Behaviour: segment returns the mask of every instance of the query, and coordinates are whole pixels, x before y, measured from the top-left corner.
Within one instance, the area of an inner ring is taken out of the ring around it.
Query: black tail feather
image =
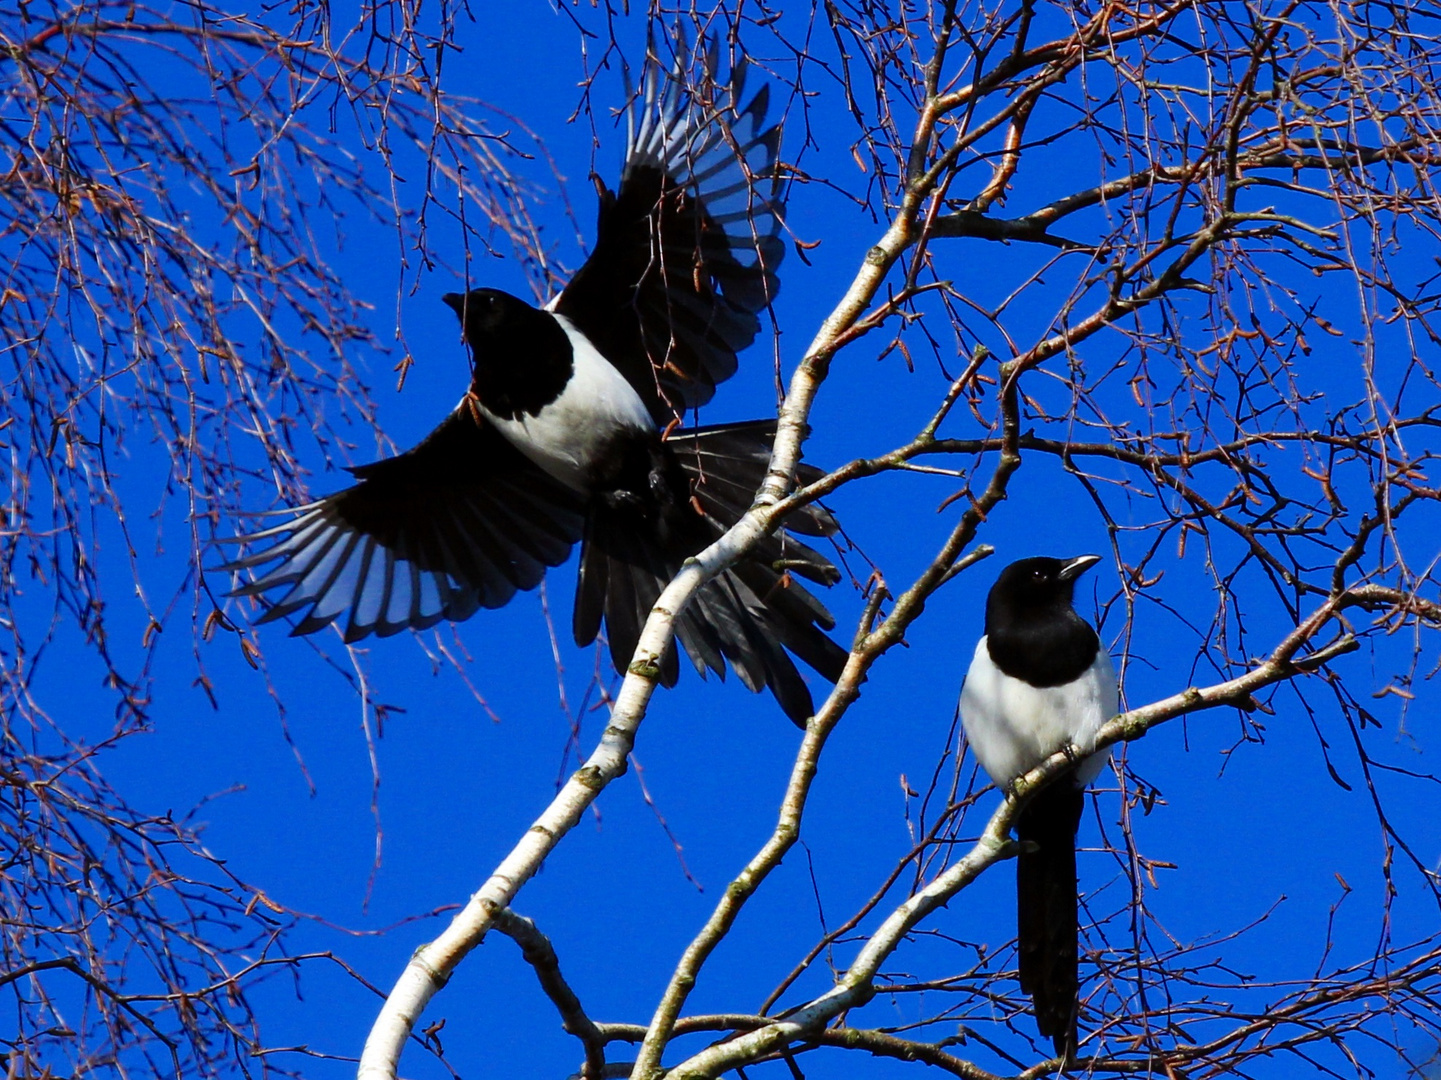
[[[723,680],[726,672],[721,633],[710,620],[706,611],[702,605],[688,605],[680,618],[680,626],[677,636],[696,670],[704,675],[707,670]]]
[[[707,515],[730,526],[749,510],[767,474],[777,423],[773,418],[759,421],[697,427],[672,434],[667,443],[694,485],[696,498]],[[816,537],[832,537],[838,530],[838,524],[828,510],[816,503],[793,512],[784,523],[787,532]],[[795,478],[798,486],[810,484],[825,474],[814,466],[799,464]]]
[[[1019,974],[1022,991],[1031,995],[1039,1033],[1052,1038],[1057,1055],[1070,1058],[1076,1050],[1079,982],[1078,961],[1078,890],[1075,843],[1085,796],[1071,776],[1063,776],[1037,793],[1019,814],[1016,827],[1023,849],[1017,860]],[[1034,843],[1035,851],[1023,850]]]
[[[774,421],[684,431],[666,442],[663,459],[674,473],[671,493],[651,503],[634,495],[600,495],[594,500],[587,523],[572,626],[578,645],[594,641],[603,620],[615,669],[623,672],[634,653],[643,624],[665,586],[686,561],[714,541],[748,509],[768,467]],[[802,727],[814,710],[813,698],[791,654],[834,683],[838,678],[849,654],[824,633],[836,624],[824,605],[796,580],[798,576],[829,585],[840,577],[830,560],[782,532],[764,539],[748,558],[703,586],[676,622],[676,636],[697,672],[724,675],[726,660],[750,690],[770,689],[789,718]],[[815,535],[834,533],[836,524],[823,508],[809,506],[791,517]],[[673,686],[678,673],[678,653],[673,643],[660,665],[659,682]]]

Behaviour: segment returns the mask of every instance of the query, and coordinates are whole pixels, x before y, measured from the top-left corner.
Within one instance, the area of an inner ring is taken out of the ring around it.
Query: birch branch
[[[601,1080],[606,1070],[604,1049],[605,1043],[597,1026],[589,1017],[579,999],[561,972],[558,957],[550,940],[538,929],[533,920],[505,909],[495,914],[494,928],[514,941],[521,949],[523,958],[535,971],[543,991],[555,1006],[561,1017],[563,1030],[579,1039],[584,1047],[585,1064],[580,1076],[584,1080]]]

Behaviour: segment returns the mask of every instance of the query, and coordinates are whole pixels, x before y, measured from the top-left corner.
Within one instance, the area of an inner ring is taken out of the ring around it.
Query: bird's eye
[[[1032,571],[1032,578],[1036,581],[1043,581],[1046,577],[1045,571],[1041,569],[1036,569]]]

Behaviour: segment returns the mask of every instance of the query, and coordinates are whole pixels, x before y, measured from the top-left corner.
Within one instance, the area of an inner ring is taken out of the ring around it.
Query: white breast
[[[984,635],[978,644],[962,690],[960,708],[967,739],[979,763],[998,786],[1006,785],[1069,743],[1074,744],[1082,755],[1089,753],[1100,727],[1119,711],[1116,673],[1104,649],[1099,650],[1095,660],[1079,679],[1065,686],[1038,688],[1001,672],[992,661]],[[1109,757],[1109,749],[1086,759],[1077,770],[1077,782],[1083,786],[1091,782]]]
[[[574,374],[560,396],[534,416],[524,415],[517,419],[500,418],[481,408],[485,415],[513,445],[553,477],[576,490],[586,492],[592,464],[603,458],[618,436],[637,431],[651,433],[655,425],[643,401],[625,379],[564,316],[552,313],[571,342]]]

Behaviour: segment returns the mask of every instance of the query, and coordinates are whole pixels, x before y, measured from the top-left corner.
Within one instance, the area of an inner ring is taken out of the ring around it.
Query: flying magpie
[[[1118,711],[1118,690],[1115,670],[1094,629],[1072,607],[1074,581],[1101,557],[1085,554],[1067,559],[1040,557],[1021,559],[1005,567],[987,596],[984,634],[978,643],[961,693],[960,708],[968,743],[985,772],[1003,789],[1057,751],[1072,747],[1080,758],[1075,767],[1036,793],[1021,810],[1015,827],[1023,848],[1017,859],[1019,973],[1022,990],[1031,996],[1040,1034],[1051,1037],[1057,1054],[1067,1059],[1075,1054],[1078,1001],[1078,901],[1075,840],[1083,808],[1083,792],[1109,758],[1109,750],[1091,753],[1098,729]]]
[[[688,51],[682,41],[671,73],[650,61],[628,109],[628,146],[616,191],[596,183],[600,201],[595,248],[570,282],[543,308],[489,287],[442,297],[460,319],[471,361],[472,385],[455,409],[421,444],[397,456],[351,470],[360,483],[295,510],[279,525],[234,540],[255,547],[221,569],[243,570],[274,563],[234,594],[259,597],[269,606],[259,622],[297,615],[293,634],[307,634],[336,622],[347,642],[465,619],[535,586],[581,542],[573,627],[576,644],[589,645],[604,626],[617,672],[629,665],[647,615],[683,562],[710,544],[746,512],[768,471],[774,420],[675,430],[685,413],[707,402],[760,331],[759,315],[776,295],[782,254],[779,125],[765,126],[769,87],[763,86],[744,105],[745,60],[720,84],[716,43],[699,49],[703,96],[687,89]],[[848,653],[826,636],[835,619],[794,577],[830,586],[840,574],[828,559],[783,530],[702,588],[677,621],[677,637],[698,672],[725,676],[727,660],[752,692],[767,686],[788,716],[801,726],[815,708],[790,653],[835,682]],[[786,529],[809,536],[832,536],[838,526],[827,510],[812,505],[789,516]],[[658,665],[661,684],[674,685],[679,661],[673,644]],[[803,465],[793,479],[810,483],[820,471]]]

